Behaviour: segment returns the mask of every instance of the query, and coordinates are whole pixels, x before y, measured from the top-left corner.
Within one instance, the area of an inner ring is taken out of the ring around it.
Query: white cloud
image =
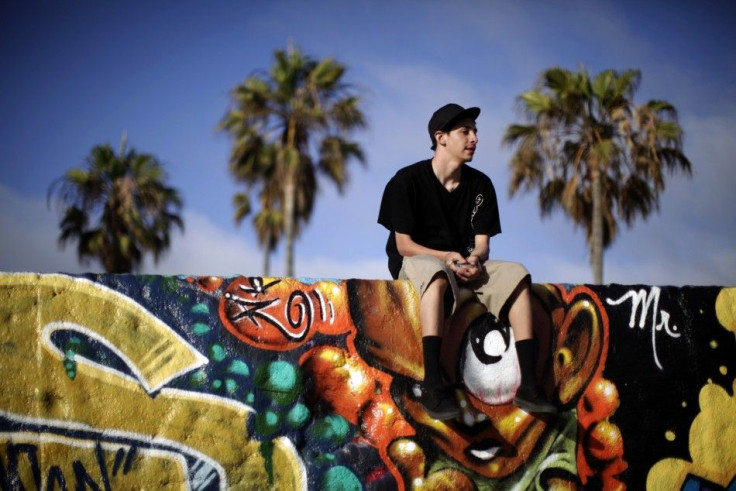
[[[324,257],[302,258],[297,257],[296,263],[295,267],[300,277],[317,278],[335,278],[348,279],[352,278],[365,279],[390,279],[386,259],[360,259],[356,261],[337,261]]]
[[[172,238],[172,247],[156,266],[149,257],[145,262],[144,272],[169,275],[178,274],[230,276],[240,274],[249,275],[260,274],[262,270],[262,254],[258,248],[244,239],[246,232],[242,228],[235,233],[220,228],[205,216],[196,212],[189,211],[184,213],[183,219],[186,227],[183,236],[177,232]]]
[[[58,229],[57,216],[47,209],[43,200],[20,196],[0,183],[0,251],[0,271],[11,272],[23,271],[45,273],[57,272],[78,273],[103,271],[98,262],[83,266],[78,263],[73,245],[61,251],[56,248]],[[189,211],[184,213],[185,230],[183,234],[177,231],[173,232],[171,248],[156,265],[149,256],[145,260],[140,273],[170,275],[180,274],[229,276],[262,274],[263,255],[259,248],[244,239],[250,232],[245,226],[235,231],[225,230],[200,213]],[[322,256],[311,256],[301,255],[297,247],[295,269],[301,278],[388,278],[386,262],[380,252],[371,258],[337,260]],[[283,275],[283,261],[279,254],[272,258],[272,275]]]
[[[74,249],[68,248],[61,252],[57,247],[57,238],[58,232],[56,215],[48,210],[43,200],[27,198],[16,194],[0,183],[0,271],[52,273],[50,272],[81,272]]]
[[[374,89],[376,93],[386,94],[384,98],[375,101],[375,105],[370,108],[370,118],[374,144],[370,149],[371,168],[381,168],[387,165],[395,170],[399,164],[406,164],[430,156],[430,145],[427,126],[432,111],[449,102],[455,102],[464,106],[478,105],[481,97],[477,89],[460,74],[431,65],[419,64],[366,63],[366,68],[375,80]]]
[[[696,260],[689,260],[685,258],[679,258],[674,254],[665,254],[661,260],[638,263],[632,260],[624,258],[618,258],[607,263],[605,275],[606,283],[635,284],[646,284],[663,286],[670,285],[674,286],[695,285],[714,285],[729,286],[734,285],[734,271],[736,271],[736,252],[724,250],[702,253]]]
[[[61,272],[76,273],[104,271],[101,265],[95,262],[85,265],[78,264],[74,245],[70,244],[61,252],[57,247],[58,225],[56,214],[48,210],[44,201],[19,195],[0,184],[0,271]],[[172,237],[172,247],[155,266],[150,258],[145,259],[141,273],[162,274],[194,274],[231,275],[239,273],[251,274],[261,272],[261,255],[257,248],[234,233],[219,228],[206,217],[196,212],[185,212],[183,217],[186,228],[184,234],[174,230]]]

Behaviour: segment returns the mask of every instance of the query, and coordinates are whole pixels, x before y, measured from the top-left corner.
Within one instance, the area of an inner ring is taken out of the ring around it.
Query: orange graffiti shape
[[[291,278],[245,277],[238,277],[227,286],[219,304],[219,316],[226,329],[243,342],[262,349],[281,351],[291,350],[301,346],[308,341],[318,332],[332,335],[350,331],[352,326],[345,305],[344,286],[333,282],[323,281],[308,285]]]

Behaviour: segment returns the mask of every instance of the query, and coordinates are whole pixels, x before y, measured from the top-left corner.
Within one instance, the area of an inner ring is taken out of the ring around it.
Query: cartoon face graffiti
[[[428,416],[419,402],[416,386],[423,377],[421,330],[418,324],[418,300],[408,282],[350,280],[338,283],[318,282],[308,285],[292,279],[239,277],[229,284],[220,300],[220,317],[227,329],[242,341],[265,350],[288,351],[305,345],[317,333],[343,336],[344,348],[313,347],[299,356],[302,369],[314,382],[311,396],[322,400],[350,422],[360,426],[363,438],[374,446],[398,482],[439,479],[457,484],[456,474],[471,470],[477,483],[487,478],[499,483],[506,477],[518,483],[521,469],[524,482],[546,488],[554,484],[577,483],[596,473],[619,474],[625,467],[619,437],[608,442],[596,437],[604,428],[607,436],[615,433],[615,425],[598,425],[616,409],[617,395],[601,376],[608,346],[608,320],[596,294],[582,286],[568,292],[561,286],[535,285],[533,292],[534,330],[539,349],[537,377],[544,382],[546,393],[564,409],[577,408],[577,414],[567,411],[553,417],[528,414],[510,403],[521,380],[511,327],[495,318],[467,291],[458,300],[459,308],[445,328],[441,366],[449,379],[458,383],[463,415],[460,421],[440,422]],[[428,453],[429,462],[401,448],[440,449]],[[595,440],[596,452],[614,456],[602,465],[586,443]],[[552,448],[557,458],[546,458]]]
[[[508,324],[500,321],[477,302],[469,291],[461,290],[461,296],[458,300],[458,307],[452,320],[445,327],[442,357],[443,367],[449,379],[462,382],[465,390],[479,400],[487,404],[496,405],[507,404],[511,402],[520,383],[520,374],[514,342],[512,329]],[[472,424],[472,420],[465,423]]]
[[[470,297],[461,299],[460,308],[446,329],[442,357],[443,367],[448,377],[462,386],[463,421],[440,422],[428,416],[419,403],[412,387],[423,378],[420,330],[417,316],[409,312],[396,315],[400,310],[417,308],[417,300],[410,286],[401,282],[372,282],[348,281],[349,310],[358,329],[356,348],[369,363],[393,375],[392,394],[417,431],[417,439],[425,439],[436,445],[460,466],[469,469],[486,478],[502,478],[508,476],[533,459],[534,450],[556,437],[550,431],[550,416],[530,415],[510,403],[520,382],[512,332]],[[544,379],[546,391],[563,409],[574,407],[592,379],[599,375],[605,360],[608,326],[604,311],[591,293],[581,288],[564,297],[560,289],[537,287],[534,293],[534,327],[539,346],[538,374]]]

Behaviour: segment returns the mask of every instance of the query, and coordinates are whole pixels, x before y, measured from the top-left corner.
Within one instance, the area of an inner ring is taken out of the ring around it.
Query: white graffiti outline
[[[194,477],[195,489],[200,489],[199,484],[208,484],[202,481],[201,472],[198,482],[196,473],[192,472],[183,456],[187,455],[193,458],[195,462],[204,464],[218,475],[221,490],[227,489],[227,476],[221,464],[198,450],[173,440],[156,435],[148,435],[116,429],[107,429],[101,430],[85,424],[46,418],[38,418],[25,415],[19,415],[0,409],[0,416],[19,423],[23,426],[40,427],[45,427],[53,430],[78,431],[95,436],[94,440],[58,435],[49,432],[37,433],[39,442],[54,442],[73,446],[79,448],[92,447],[98,442],[108,451],[116,445],[115,440],[123,440],[122,444],[129,445],[133,442],[138,443],[138,452],[144,455],[168,457],[178,462],[187,475]],[[28,438],[28,432],[1,432],[0,439],[12,441],[19,435]],[[188,480],[185,484],[187,490],[192,490]]]
[[[131,381],[139,384],[150,394],[156,392],[170,381],[184,374],[208,364],[210,361],[169,328],[169,334],[177,337],[181,344],[186,345],[196,357],[196,361],[188,366],[172,372],[169,376],[152,385],[144,374],[146,367],[145,358],[136,362],[129,358],[124,351],[120,349],[104,336],[93,330],[73,322],[63,321],[56,321],[48,323],[42,330],[40,338],[44,347],[61,359],[64,359],[64,352],[50,340],[54,332],[68,330],[82,334],[104,346],[122,360],[135,376],[135,379],[125,373],[89,359],[79,354],[75,354],[75,361],[80,364],[86,365]],[[153,346],[146,357],[151,358],[153,353],[160,355]],[[169,339],[163,339],[169,345]],[[164,350],[167,345],[160,345]]]

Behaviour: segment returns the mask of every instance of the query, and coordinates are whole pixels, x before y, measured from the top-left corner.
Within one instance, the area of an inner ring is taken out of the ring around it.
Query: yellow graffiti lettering
[[[215,396],[166,388],[167,382],[206,363],[206,359],[170,328],[128,297],[88,280],[61,275],[0,274],[0,364],[3,368],[0,396],[0,416],[32,433],[9,433],[0,437],[8,460],[8,446],[35,439],[40,460],[39,469],[44,470],[73,458],[87,469],[97,469],[88,462],[96,450],[89,448],[90,441],[99,443],[107,461],[112,450],[136,446],[141,450],[137,461],[142,473],[155,489],[159,479],[190,480],[179,484],[184,488],[206,486],[211,479],[219,480],[219,488],[237,488],[273,484],[276,488],[297,489],[306,487],[303,465],[288,440],[274,440],[273,475],[269,476],[257,442],[248,437],[245,421],[253,409],[239,402]],[[52,333],[59,330],[71,330],[93,338],[117,354],[127,365],[133,377],[81,357],[74,358],[79,367],[74,381],[68,377],[62,362],[65,354],[51,342]],[[160,466],[167,467],[166,473],[157,474]],[[63,475],[73,476],[75,471],[67,469]],[[88,475],[93,480],[102,475]]]

